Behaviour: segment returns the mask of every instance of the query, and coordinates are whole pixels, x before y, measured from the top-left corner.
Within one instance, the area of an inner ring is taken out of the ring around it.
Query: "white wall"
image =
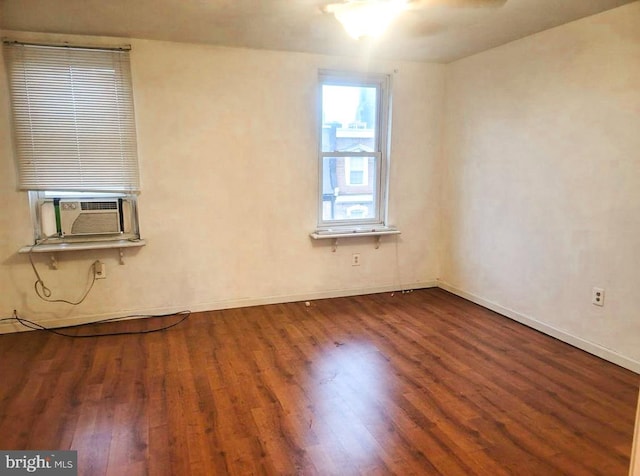
[[[59,270],[48,269],[48,255],[36,255],[36,262],[55,297],[72,299],[80,295],[87,280],[86,270],[95,258],[107,262],[107,279],[98,281],[86,302],[77,307],[39,302],[33,291],[34,276],[25,255],[17,255],[18,248],[33,242],[26,194],[15,190],[14,162],[12,158],[5,72],[0,72],[0,290],[0,317],[8,317],[14,308],[23,316],[52,326],[101,316],[159,312],[181,309],[203,310],[267,302],[284,301],[432,285],[438,276],[439,158],[445,66],[405,63],[377,63],[314,55],[221,48],[201,45],[133,40],[132,65],[143,189],[139,201],[142,237],[149,241],[143,249],[125,251],[125,265],[118,265],[116,251],[59,253]],[[399,238],[386,237],[377,251],[371,238],[342,240],[334,254],[329,241],[313,242],[308,235],[316,224],[317,196],[316,84],[318,68],[367,70],[393,73],[393,122],[390,221],[403,231]],[[123,43],[117,39],[63,37],[2,31],[3,36],[22,39],[70,40],[84,44]],[[351,267],[351,253],[361,252],[362,266]]]
[[[444,152],[446,163],[443,186],[443,257],[441,279],[443,286],[628,367],[640,372],[640,291],[640,101],[640,1],[525,38],[448,65]],[[591,289],[596,286],[606,289],[605,307],[591,305]]]

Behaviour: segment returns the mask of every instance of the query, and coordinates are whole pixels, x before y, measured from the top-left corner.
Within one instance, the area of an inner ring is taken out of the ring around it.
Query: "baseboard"
[[[298,294],[224,300],[197,304],[187,307],[191,312],[202,312],[253,306],[306,301],[397,291],[401,289],[417,289],[439,287],[454,294],[576,347],[636,373],[640,373],[640,362],[621,355],[612,350],[581,338],[508,308],[457,288],[443,281],[438,280],[399,285],[391,285],[374,287],[330,290]],[[32,319],[42,325],[48,327],[61,327],[89,323],[110,318],[122,318],[126,316],[136,316],[131,318],[154,315],[162,315],[182,311],[185,307],[156,307],[158,308],[134,309],[114,313],[73,316],[64,318]],[[26,331],[31,330],[17,323],[2,323],[0,327],[0,334]],[[27,319],[31,318],[26,315],[20,315]]]
[[[197,312],[211,311],[244,307],[295,302],[313,301],[313,300],[381,293],[410,289],[417,289],[437,287],[437,281],[429,281],[398,285],[391,285],[374,287],[331,290],[297,294],[250,298],[243,298],[217,301],[197,304],[186,307],[163,307],[125,310],[117,313],[97,314],[59,318],[36,319],[29,316],[18,314],[23,318],[32,320],[43,326],[53,328],[74,325],[85,324],[111,318],[122,318],[126,320],[125,316],[135,316],[130,319],[154,315],[163,315],[186,310]],[[0,327],[0,334],[26,331],[31,330],[17,323],[2,323]]]
[[[455,287],[443,281],[439,280],[438,287],[511,319],[571,345],[620,366],[637,373],[640,373],[640,362],[622,355],[612,350],[587,340],[581,338],[562,330],[503,306],[478,296]]]

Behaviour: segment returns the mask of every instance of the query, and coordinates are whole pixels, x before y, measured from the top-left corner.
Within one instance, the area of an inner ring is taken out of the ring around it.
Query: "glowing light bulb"
[[[359,39],[363,37],[379,37],[385,32],[389,25],[406,7],[406,0],[353,0],[346,3],[330,5],[326,10],[332,13],[343,26],[348,34],[355,39]]]

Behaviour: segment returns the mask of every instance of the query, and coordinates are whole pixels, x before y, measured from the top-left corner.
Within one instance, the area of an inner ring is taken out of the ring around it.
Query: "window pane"
[[[350,172],[349,179],[350,185],[362,185],[364,181],[364,172],[361,170],[351,170]]]
[[[322,168],[322,221],[372,219],[376,217],[376,196],[378,192],[376,188],[377,179],[375,175],[376,168],[375,157],[323,157]],[[352,164],[360,165],[360,170],[348,168]],[[365,180],[365,170],[368,175]]]
[[[376,140],[375,133],[377,121],[376,100],[377,102],[376,87],[322,85],[322,151],[344,151],[348,152],[357,151],[364,151],[371,152],[376,150]]]
[[[347,184],[353,186],[366,186],[368,183],[368,157],[350,157],[345,159],[345,173],[347,180]]]

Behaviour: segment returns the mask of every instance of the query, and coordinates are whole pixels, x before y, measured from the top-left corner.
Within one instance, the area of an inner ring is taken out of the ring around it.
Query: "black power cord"
[[[81,324],[51,328],[21,317],[20,317],[14,309],[12,317],[0,319],[0,323],[10,321],[17,322],[27,328],[34,330],[42,330],[60,336],[75,338],[101,337],[105,336],[134,335],[145,334],[167,330],[180,324],[186,320],[191,314],[191,310],[185,310],[173,313],[156,315],[131,315],[104,319]],[[172,316],[184,316],[179,320],[169,325],[157,328],[137,331],[129,331],[94,334],[76,335],[63,332],[61,330],[80,328],[90,325],[107,323],[132,318],[164,318]],[[37,296],[44,301],[56,303],[64,303],[76,306],[84,302],[95,283],[95,272],[98,261],[94,261],[90,266],[88,271],[91,275],[91,279],[89,284],[85,291],[79,299],[75,301],[71,301],[64,299],[51,299],[52,292],[44,283],[37,269],[33,260],[33,256],[34,248],[55,236],[55,235],[47,237],[39,243],[32,246],[28,254],[30,263],[36,278],[34,285],[34,289]]]
[[[96,337],[145,334],[167,330],[180,324],[191,316],[191,311],[187,310],[179,311],[174,313],[155,315],[131,315],[104,319],[81,324],[51,328],[46,327],[42,325],[24,318],[19,317],[15,309],[12,317],[0,319],[0,322],[12,321],[17,322],[30,329],[37,330],[42,330],[60,336],[75,338],[85,338]],[[169,325],[158,328],[135,331],[112,332],[108,333],[92,334],[77,335],[61,332],[61,330],[80,328],[96,324],[100,324],[112,322],[133,318],[165,318],[173,316],[183,316],[180,320]]]

